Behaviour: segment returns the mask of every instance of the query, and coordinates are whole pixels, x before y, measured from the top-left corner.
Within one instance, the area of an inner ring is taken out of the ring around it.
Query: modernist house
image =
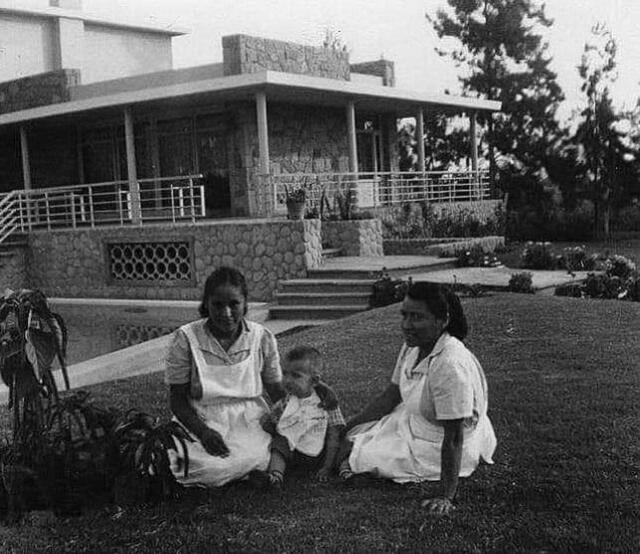
[[[408,200],[484,200],[488,194],[486,174],[478,169],[475,122],[476,112],[498,110],[499,102],[396,89],[393,62],[382,60],[352,64],[346,52],[240,35],[222,37],[223,61],[185,69],[172,69],[171,38],[184,34],[184,30],[94,17],[82,11],[80,0],[53,0],[47,9],[20,9],[14,1],[4,8],[0,0],[0,221],[0,242],[15,232],[28,232],[31,242],[40,230],[69,229],[79,234],[101,230],[101,250],[108,234],[136,231],[138,239],[148,223],[170,222],[173,234],[179,221],[236,225],[260,217],[283,222],[286,189],[306,187],[308,207],[345,190],[354,191],[353,202],[366,209]],[[427,109],[468,115],[471,119],[472,169],[462,173],[432,174],[425,170],[423,149],[419,150],[419,171],[409,175],[398,172],[397,119],[415,116],[417,132],[423,134],[423,117]],[[114,270],[114,252],[108,250],[109,269],[103,283],[77,293],[103,296],[124,271],[127,281],[174,283],[175,278],[157,269],[157,254],[149,254],[148,272],[131,270]],[[178,277],[197,290],[193,238],[174,245],[193,270]],[[125,257],[145,256],[141,239],[141,251],[117,250]],[[235,254],[211,251],[209,263]],[[318,261],[312,255],[293,274]],[[284,269],[276,278],[290,274]]]

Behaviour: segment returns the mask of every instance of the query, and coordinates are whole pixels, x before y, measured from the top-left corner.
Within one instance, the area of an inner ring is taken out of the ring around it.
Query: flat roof
[[[160,23],[152,23],[145,21],[114,19],[85,12],[81,10],[59,8],[57,7],[34,7],[24,8],[11,5],[4,5],[0,4],[0,15],[6,14],[27,17],[50,18],[64,18],[81,20],[87,23],[111,27],[123,28],[171,36],[179,36],[189,33],[189,29],[176,27],[172,25],[164,25]]]
[[[412,116],[418,108],[426,109],[435,107],[447,109],[478,111],[498,111],[502,107],[500,102],[481,99],[417,91],[409,91],[391,87],[271,71],[261,72],[190,81],[167,85],[100,95],[23,110],[0,114],[0,126],[60,116],[69,116],[109,108],[141,105],[179,99],[185,102],[250,100],[257,91],[267,92],[267,100],[319,105],[340,106],[351,100],[356,103],[356,109],[396,112],[402,117]]]

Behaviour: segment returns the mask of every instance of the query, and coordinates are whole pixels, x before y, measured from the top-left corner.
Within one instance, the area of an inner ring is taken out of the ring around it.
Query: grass
[[[3,552],[203,552],[395,552],[640,552],[640,444],[637,439],[640,420],[638,408],[640,343],[637,339],[640,304],[502,293],[463,300],[472,330],[468,343],[485,367],[490,389],[490,414],[499,440],[494,466],[481,466],[471,478],[462,481],[455,513],[441,520],[426,517],[419,506],[422,498],[437,491],[437,485],[405,486],[383,483],[356,490],[314,483],[303,474],[291,475],[282,494],[261,494],[239,484],[203,496],[121,511],[116,506],[98,507],[77,518],[0,528]],[[326,380],[335,386],[347,416],[354,413],[387,384],[401,342],[397,304],[281,338],[281,350],[306,342],[320,347],[327,359]],[[159,373],[91,387],[97,401],[144,409],[168,417],[166,391]]]

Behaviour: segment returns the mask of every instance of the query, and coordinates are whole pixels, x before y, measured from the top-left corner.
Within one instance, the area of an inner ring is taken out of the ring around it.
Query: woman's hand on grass
[[[229,450],[227,446],[219,433],[213,429],[207,428],[200,438],[202,444],[206,452],[213,456],[226,457],[229,455]]]
[[[450,499],[441,497],[427,499],[422,502],[422,507],[427,508],[427,513],[431,515],[438,516],[443,516],[448,514],[455,509],[454,505]]]
[[[317,480],[322,483],[324,483],[328,482],[330,473],[330,469],[328,468],[324,467],[320,468],[316,475]]]

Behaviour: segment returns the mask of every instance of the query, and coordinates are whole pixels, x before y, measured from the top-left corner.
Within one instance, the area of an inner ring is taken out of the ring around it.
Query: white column
[[[130,106],[124,109],[124,123],[128,182],[130,195],[132,224],[141,224],[141,216],[140,193],[137,177],[135,147],[133,119]]]
[[[346,108],[347,121],[349,156],[349,169],[351,173],[358,173],[357,141],[356,130],[355,105],[353,101],[349,101]]]
[[[475,111],[470,114],[470,140],[471,156],[472,170],[477,172],[478,168],[478,155],[477,132],[477,128],[476,113]]]
[[[270,173],[269,164],[269,150],[268,127],[266,92],[262,91],[256,93],[255,97],[256,101],[257,118],[259,149],[259,167],[261,175],[267,175]]]
[[[424,114],[422,109],[419,109],[416,116],[415,138],[417,146],[418,154],[418,169],[423,175],[426,169],[425,164],[425,157],[424,134]]]
[[[23,176],[23,182],[24,190],[28,190],[32,189],[29,155],[27,132],[25,126],[20,126],[19,130],[20,138],[21,156]]]

